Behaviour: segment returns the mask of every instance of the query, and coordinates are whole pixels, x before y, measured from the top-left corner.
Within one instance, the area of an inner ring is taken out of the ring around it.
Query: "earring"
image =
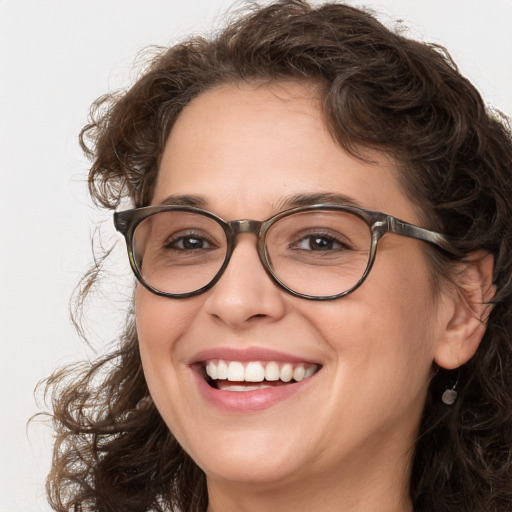
[[[433,380],[432,384],[433,384],[432,390],[435,396],[441,395],[441,401],[446,405],[451,406],[456,402],[458,395],[456,388],[458,384],[460,375],[460,368],[453,370],[447,370],[436,365],[434,367]]]
[[[458,383],[459,379],[460,372],[461,371],[457,370],[457,375],[455,383],[450,387],[447,387],[442,394],[441,400],[445,405],[449,405],[450,406],[454,404],[457,398],[458,394],[456,390],[455,389]]]
[[[457,398],[457,391],[455,391],[455,385],[450,389],[446,389],[443,393],[441,398],[443,403],[447,405],[453,405],[455,402]]]

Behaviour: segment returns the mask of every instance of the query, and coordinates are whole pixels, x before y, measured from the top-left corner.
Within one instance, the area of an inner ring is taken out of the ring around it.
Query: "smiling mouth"
[[[207,383],[212,387],[219,390],[244,392],[263,389],[292,384],[309,378],[319,371],[320,366],[316,364],[303,363],[295,364],[291,363],[265,362],[256,361],[248,362],[217,360],[211,360],[204,363],[203,369]]]

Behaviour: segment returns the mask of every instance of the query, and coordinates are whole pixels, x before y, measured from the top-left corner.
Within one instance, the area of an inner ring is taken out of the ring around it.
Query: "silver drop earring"
[[[458,383],[459,379],[459,373],[457,370],[457,377],[456,381],[451,388],[446,388],[442,394],[442,395],[441,399],[443,403],[450,406],[454,404],[457,398],[458,394],[456,390],[455,389]]]
[[[456,388],[458,384],[460,375],[460,368],[453,370],[448,370],[435,365],[434,369],[433,392],[437,397],[440,392],[442,403],[451,407],[456,402],[458,395]]]
[[[443,393],[441,398],[443,403],[447,405],[453,405],[455,402],[457,398],[457,392],[454,388],[455,388],[455,384],[452,389],[446,389]]]

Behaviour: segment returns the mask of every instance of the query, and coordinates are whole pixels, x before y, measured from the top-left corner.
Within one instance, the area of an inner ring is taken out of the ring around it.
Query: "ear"
[[[493,273],[494,261],[492,255],[484,251],[473,252],[461,265],[459,271],[455,276],[453,288],[444,293],[441,304],[442,332],[438,338],[435,349],[434,359],[437,365],[446,369],[454,369],[466,363],[475,353],[485,332],[487,320],[492,308],[489,302],[494,296],[496,289],[493,283]]]

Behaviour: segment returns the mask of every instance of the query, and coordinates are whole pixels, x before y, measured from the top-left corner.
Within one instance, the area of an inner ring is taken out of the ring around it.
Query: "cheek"
[[[196,313],[195,300],[179,300],[156,296],[139,285],[136,291],[135,299],[137,332],[144,373],[153,395],[162,379],[173,379],[178,369],[178,364],[175,355],[180,345],[180,341],[189,328]]]
[[[438,307],[433,288],[428,262],[419,242],[410,241],[406,246],[390,246],[390,250],[383,250],[377,258],[374,268],[368,282],[368,294],[365,299],[372,310],[373,321],[377,323],[384,332],[392,333],[396,336],[408,336],[413,343],[415,340],[428,342],[433,340],[435,333],[435,326],[438,315]],[[399,241],[403,242],[403,238],[399,237]]]
[[[197,314],[199,301],[195,299],[175,300],[157,296],[151,293],[141,286],[137,287],[135,299],[137,331],[143,371],[152,398],[163,419],[176,436],[182,439],[186,438],[186,430],[183,426],[182,418],[186,418],[192,416],[187,403],[183,377],[186,367],[183,363],[182,349],[185,344],[184,336],[190,331],[192,323]]]
[[[140,345],[152,351],[164,350],[168,351],[187,329],[190,325],[197,309],[194,300],[172,299],[155,295],[138,284],[135,296],[136,320],[138,337]]]
[[[339,373],[337,377],[339,386],[354,385],[364,393],[380,395],[401,393],[402,388],[410,390],[410,399],[425,394],[432,366],[436,333],[437,304],[433,295],[428,269],[422,262],[421,256],[403,254],[400,262],[386,261],[385,252],[376,262],[371,274],[359,289],[340,301],[315,305],[309,314],[310,322],[314,322],[323,339],[328,343],[338,363]],[[403,269],[407,269],[406,276]]]

